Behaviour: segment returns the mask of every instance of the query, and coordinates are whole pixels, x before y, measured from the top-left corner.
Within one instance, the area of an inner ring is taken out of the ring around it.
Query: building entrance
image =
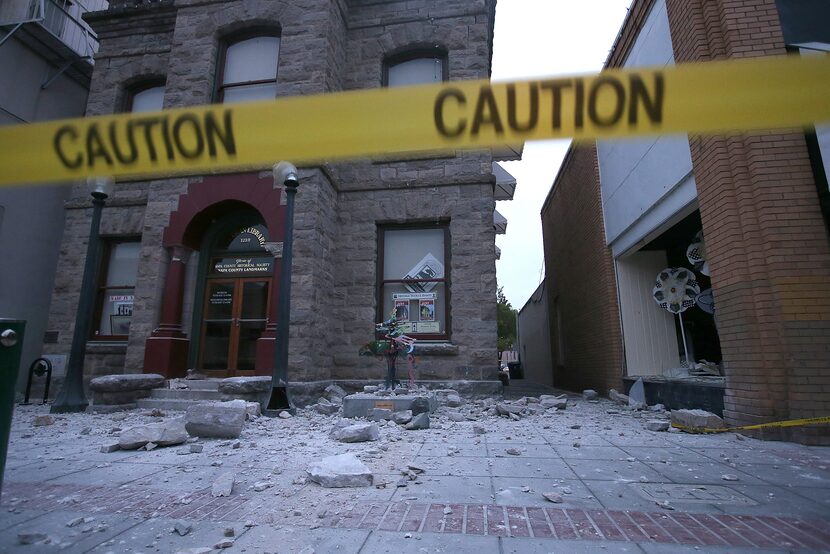
[[[214,378],[253,375],[256,369],[258,341],[262,338],[269,320],[274,273],[274,256],[264,249],[268,237],[267,228],[248,214],[232,214],[216,224],[215,231],[206,238],[205,250],[208,254],[203,260],[201,268],[203,285],[198,287],[195,331],[198,337],[198,344],[196,364],[200,372]]]
[[[201,367],[210,377],[226,377],[250,373],[255,369],[256,343],[264,331],[267,321],[270,279],[254,278],[238,278],[236,279],[209,279],[206,288],[203,312],[202,346]]]

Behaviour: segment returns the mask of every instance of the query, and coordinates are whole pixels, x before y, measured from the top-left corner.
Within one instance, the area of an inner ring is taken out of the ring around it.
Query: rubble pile
[[[509,459],[535,469],[531,437],[548,432],[569,449],[586,449],[598,444],[597,437],[642,435],[652,433],[681,433],[673,422],[691,430],[723,426],[721,418],[700,410],[666,411],[664,407],[633,404],[628,396],[611,390],[607,400],[590,389],[578,394],[545,395],[508,400],[491,398],[470,400],[451,389],[400,388],[390,391],[367,385],[363,393],[381,401],[396,396],[415,395],[410,409],[396,411],[385,407],[374,407],[362,417],[342,418],[342,406],[348,392],[332,384],[314,405],[274,418],[260,416],[259,404],[244,401],[206,402],[190,408],[186,413],[139,410],[54,417],[45,415],[49,406],[20,406],[15,415],[19,448],[44,444],[67,444],[49,453],[49,461],[78,455],[105,469],[126,455],[151,465],[176,460],[166,470],[135,478],[136,485],[181,490],[176,502],[185,507],[197,492],[278,507],[282,523],[308,526],[350,510],[356,503],[374,498],[375,489],[395,489],[395,499],[422,499],[429,484],[438,478],[436,468],[440,463],[444,474],[464,476],[473,452],[488,452],[481,462],[490,466]],[[586,493],[563,486],[547,485],[534,490],[532,480],[524,483],[487,491],[488,500],[511,505],[527,505],[521,494],[535,495],[537,501],[567,505],[575,499],[583,500]],[[193,525],[183,520],[170,528],[171,535],[193,537]],[[31,531],[19,540],[36,543],[53,540]],[[718,475],[723,482],[738,479],[739,470]],[[176,506],[157,506],[154,518]],[[483,501],[479,496],[458,499],[458,503]],[[241,529],[223,539],[232,545]],[[656,458],[652,463],[673,463]]]

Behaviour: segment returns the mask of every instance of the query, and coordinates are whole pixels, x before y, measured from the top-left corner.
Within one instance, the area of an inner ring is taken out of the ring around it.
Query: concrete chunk
[[[369,468],[352,454],[342,454],[335,456],[330,456],[312,464],[307,470],[310,479],[324,487],[331,488],[354,487],[364,487],[373,485],[373,476]]]
[[[92,391],[99,392],[120,392],[149,389],[163,387],[165,381],[163,376],[158,374],[125,374],[123,375],[108,375],[97,377],[91,380],[89,386]]]
[[[417,430],[428,429],[430,425],[429,413],[421,413],[414,416],[410,422],[405,425],[405,429],[410,430]]]
[[[245,401],[237,400],[232,402],[202,403],[189,407],[185,416],[185,425],[188,432],[192,435],[202,437],[229,438],[235,438],[239,437],[245,422],[247,411],[247,405]]]
[[[373,441],[379,440],[379,429],[376,424],[364,423],[357,423],[343,427],[338,425],[331,431],[330,435],[332,439],[346,443]]]
[[[176,418],[169,421],[160,423],[137,426],[122,431],[120,435],[118,444],[121,449],[128,450],[132,450],[144,447],[149,444],[154,444],[158,446],[169,446],[183,443],[190,437],[185,427],[183,418]]]
[[[211,491],[213,497],[225,497],[231,495],[235,481],[234,473],[225,473],[221,475],[213,482]]]
[[[671,423],[681,425],[686,431],[697,432],[707,429],[720,429],[725,428],[723,420],[717,415],[707,411],[698,409],[671,410]]]
[[[268,376],[251,376],[249,377],[232,377],[223,379],[219,382],[218,389],[220,393],[231,395],[240,394],[251,394],[267,392],[271,390],[272,377]]]

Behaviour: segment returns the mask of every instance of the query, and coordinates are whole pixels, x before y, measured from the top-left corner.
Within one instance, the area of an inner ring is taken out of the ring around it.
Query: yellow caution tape
[[[700,63],[657,68],[606,71],[594,76],[575,76],[506,83],[470,81],[402,88],[365,90],[249,103],[179,108],[159,112],[95,117],[0,127],[0,184],[69,180],[92,176],[134,177],[181,173],[199,173],[269,166],[281,158],[300,163],[413,151],[477,148],[519,143],[530,140],[570,137],[590,139],[683,132],[704,133],[802,127],[830,120],[830,55]]]
[[[830,423],[830,416],[823,416],[821,417],[781,421],[760,424],[756,424],[736,427],[715,429],[711,428],[692,428],[675,423],[671,423],[673,427],[692,433],[719,433],[743,430],[749,430],[770,427],[790,427]]]

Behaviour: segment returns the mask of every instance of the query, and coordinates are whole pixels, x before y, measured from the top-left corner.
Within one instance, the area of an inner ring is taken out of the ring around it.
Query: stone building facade
[[[390,156],[300,167],[294,227],[289,364],[291,382],[381,378],[385,365],[371,357],[358,357],[359,348],[374,337],[374,325],[396,307],[412,312],[410,334],[418,339],[417,379],[497,379],[493,152],[462,151]],[[237,174],[179,176],[149,180],[119,181],[103,211],[101,234],[110,254],[101,265],[94,334],[87,343],[85,378],[100,374],[150,372],[178,378],[191,368],[216,376],[272,374],[281,257],[264,247],[283,240],[285,195],[268,167]],[[198,105],[230,98],[231,58],[245,71],[253,64],[243,49],[261,43],[278,45],[276,79],[240,88],[275,87],[276,98],[380,87],[391,84],[400,62],[435,63],[441,80],[489,78],[495,0],[280,0],[267,2],[168,0],[150,2],[112,1],[108,10],[86,15],[101,40],[86,114],[95,115],[129,111],[148,90],[167,108]],[[85,192],[78,186],[69,202],[48,327],[58,333],[44,351],[59,355],[69,351],[91,214]],[[107,280],[114,268],[135,273],[132,284]],[[240,266],[240,259],[255,260],[260,269]],[[430,268],[413,280],[431,254]]]
[[[651,298],[655,275],[668,266],[693,267],[685,254],[701,229],[708,270],[693,269],[714,302],[714,318],[695,306],[684,312],[686,336],[692,359],[718,362],[724,375],[723,414],[727,424],[737,426],[823,416],[830,412],[830,215],[827,209],[830,132],[819,121],[812,130],[781,130],[724,136],[668,136],[573,146],[549,195],[542,213],[551,318],[551,343],[553,358],[561,361],[554,380],[574,388],[595,385],[604,389],[622,386],[622,378],[679,369],[684,352],[677,318],[660,309]],[[634,0],[605,66],[630,67],[830,51],[830,33],[813,23],[828,19],[826,2],[779,0]],[[822,425],[784,428],[768,427],[755,432],[761,437],[828,444],[830,426]],[[575,265],[592,274],[590,291],[569,273]]]

